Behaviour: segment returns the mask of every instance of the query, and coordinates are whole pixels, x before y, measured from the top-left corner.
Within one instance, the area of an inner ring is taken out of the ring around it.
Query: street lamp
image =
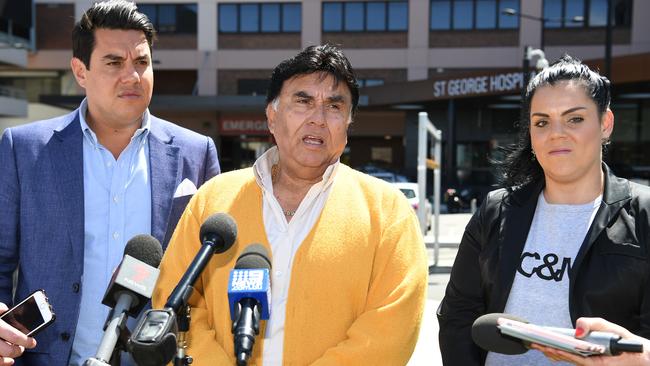
[[[611,59],[612,37],[612,21],[613,11],[612,0],[606,0],[606,23],[605,46],[605,76],[611,79]],[[551,21],[561,21],[565,19],[550,19],[534,16],[527,14],[521,13],[512,8],[505,8],[500,12],[505,15],[517,16],[542,22]],[[584,23],[584,16],[575,16],[569,20],[573,23]],[[540,48],[543,50],[545,45],[544,40],[544,28],[542,24],[541,39],[541,44]]]
[[[526,53],[526,58],[529,62],[534,58],[532,57],[537,57],[536,68],[538,70],[542,70],[549,66],[549,63],[545,56],[544,50],[540,49],[534,49],[532,48],[533,47],[527,46],[525,51]]]
[[[545,46],[544,27],[545,23],[551,21],[555,21],[562,22],[565,18],[548,18],[535,16],[528,14],[520,12],[512,8],[504,8],[501,12],[502,14],[512,16],[517,16],[520,18],[524,18],[533,20],[541,22],[542,26],[541,33],[540,48],[544,50]],[[568,20],[572,23],[584,23],[584,16],[575,16]]]
[[[501,10],[502,14],[510,16],[516,16],[541,22],[542,28],[541,27],[540,49],[533,49],[527,44],[524,49],[523,72],[522,100],[524,99],[527,85],[530,77],[529,72],[531,59],[535,56],[539,57],[535,67],[540,70],[548,66],[548,62],[545,56],[544,50],[545,46],[544,26],[546,22],[553,21],[563,22],[564,18],[555,19],[536,16],[520,12],[512,8],[505,8]],[[569,20],[574,23],[584,23],[584,17],[580,16],[575,16]]]

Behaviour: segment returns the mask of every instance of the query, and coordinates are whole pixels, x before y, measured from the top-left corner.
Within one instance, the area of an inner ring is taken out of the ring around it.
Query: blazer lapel
[[[573,288],[575,275],[586,255],[600,234],[614,218],[622,208],[631,198],[629,183],[627,180],[619,178],[612,174],[606,164],[603,163],[604,181],[603,199],[591,226],[590,227],[571,268],[570,285],[570,294]]]
[[[539,194],[542,188],[541,184],[525,187],[518,191],[516,191],[506,198],[503,204],[511,206],[510,208],[505,210],[504,218],[499,229],[499,247],[498,280],[495,284],[496,288],[495,295],[488,306],[491,311],[501,312],[505,307],[519,264],[521,254],[524,248],[535,211]]]
[[[151,196],[152,201],[151,228],[151,234],[163,244],[168,225],[174,191],[178,183],[179,150],[178,146],[173,145],[173,136],[168,135],[160,126],[155,117],[151,116],[151,131],[149,135],[149,157],[151,177]]]
[[[77,111],[75,111],[74,120],[60,130],[55,130],[53,136],[48,143],[49,154],[52,159],[53,175],[55,179],[55,183],[61,198],[62,211],[59,216],[68,228],[69,238],[72,247],[73,259],[72,263],[83,268],[84,242],[84,187],[83,164],[83,136]]]

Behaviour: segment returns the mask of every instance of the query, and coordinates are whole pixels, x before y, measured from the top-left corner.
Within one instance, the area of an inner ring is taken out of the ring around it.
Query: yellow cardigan
[[[355,171],[342,164],[336,174],[334,185],[320,217],[297,251],[294,259],[286,310],[283,358],[283,365],[403,365],[407,363],[416,344],[425,301],[428,276],[425,248],[414,211],[400,192],[386,183]],[[160,266],[161,272],[153,298],[154,308],[161,308],[200,248],[199,227],[208,216],[217,212],[227,212],[237,221],[238,239],[227,252],[214,255],[196,284],[194,294],[191,298],[191,326],[188,335],[188,354],[194,358],[193,366],[234,365],[233,341],[227,295],[228,276],[242,250],[251,243],[259,243],[270,249],[262,216],[262,192],[255,180],[252,167],[219,175],[203,185],[190,202],[180,221]],[[261,365],[266,321],[263,321],[249,365]]]

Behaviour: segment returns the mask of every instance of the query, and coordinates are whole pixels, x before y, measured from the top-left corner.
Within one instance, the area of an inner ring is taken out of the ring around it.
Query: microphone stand
[[[182,306],[177,315],[177,324],[178,328],[177,341],[177,352],[176,356],[174,360],[174,366],[188,366],[193,362],[193,358],[190,356],[185,354],[187,346],[187,339],[186,334],[189,330],[191,317],[190,312],[190,307],[185,299]]]
[[[128,318],[127,310],[132,300],[130,297],[119,301],[115,308],[113,308],[109,314],[104,327],[104,331],[114,326],[116,333],[105,333],[99,348],[95,357],[88,358],[82,366],[119,366],[121,359],[120,352],[126,349],[126,342],[130,336],[130,332],[126,326]],[[120,315],[114,316],[115,311],[118,311]],[[124,304],[128,304],[125,308]],[[109,341],[105,344],[105,340]]]

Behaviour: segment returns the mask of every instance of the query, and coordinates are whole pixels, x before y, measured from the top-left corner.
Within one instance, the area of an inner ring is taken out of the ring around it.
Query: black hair
[[[340,49],[333,45],[326,44],[315,46],[309,46],[292,58],[283,61],[273,70],[266,98],[267,105],[273,102],[279,95],[284,82],[298,75],[303,75],[321,72],[325,73],[334,77],[336,83],[343,82],[347,85],[352,97],[352,113],[355,113],[358,105],[359,95],[359,88],[355,74],[349,61]]]
[[[90,58],[95,45],[95,29],[134,30],[142,31],[146,38],[151,52],[155,35],[155,30],[152,24],[146,15],[138,11],[136,5],[132,2],[124,0],[109,0],[104,2],[97,2],[83,14],[81,18],[75,25],[72,32],[73,53],[73,57],[80,59],[89,70],[90,68]]]
[[[592,70],[578,59],[565,54],[561,58],[539,73],[528,83],[525,96],[522,102],[522,119],[518,124],[518,139],[516,143],[505,149],[506,155],[503,161],[497,162],[499,173],[499,180],[502,185],[509,189],[529,183],[536,182],[544,179],[544,174],[541,166],[533,154],[530,133],[530,108],[532,99],[535,93],[540,87],[553,85],[562,81],[574,81],[583,87],[587,95],[593,100],[597,107],[600,119],[609,107],[611,99],[611,87],[610,82],[607,78]],[[606,139],[603,143],[603,148],[610,141]]]

